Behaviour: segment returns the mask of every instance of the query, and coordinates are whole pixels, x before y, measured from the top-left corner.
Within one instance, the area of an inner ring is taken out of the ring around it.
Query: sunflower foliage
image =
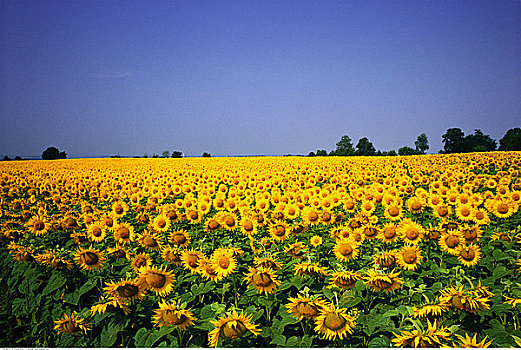
[[[223,158],[59,160],[54,163],[31,161],[0,166],[0,345],[34,347],[490,347],[519,346],[521,337],[519,311],[521,303],[521,185],[519,152],[423,155],[402,157],[272,158]]]

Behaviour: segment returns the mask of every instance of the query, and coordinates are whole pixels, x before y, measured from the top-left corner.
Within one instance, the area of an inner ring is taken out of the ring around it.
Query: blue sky
[[[283,154],[304,154],[317,149],[332,150],[342,135],[348,135],[355,145],[361,137],[368,137],[377,149],[387,150],[414,145],[417,135],[426,132],[433,154],[442,148],[441,137],[449,127],[459,127],[467,134],[478,128],[498,141],[509,128],[521,126],[521,1],[174,1],[25,1],[1,0],[0,8],[0,155],[40,156],[45,147],[54,146],[66,151],[69,157],[158,154],[165,150],[180,150],[189,156],[200,156],[204,151],[216,155]]]

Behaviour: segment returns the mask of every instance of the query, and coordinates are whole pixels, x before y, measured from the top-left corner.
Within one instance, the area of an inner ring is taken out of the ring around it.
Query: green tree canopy
[[[521,151],[521,128],[515,127],[517,128],[509,129],[503,137],[503,138],[499,140],[499,145],[500,143],[499,150],[502,151]]]
[[[348,156],[353,155],[355,151],[353,147],[352,140],[346,135],[345,135],[341,137],[341,138],[336,144],[336,149],[332,152],[332,155],[344,156]]]
[[[374,146],[369,140],[367,137],[362,137],[358,142],[356,146],[356,154],[362,156],[369,156],[374,155],[376,154],[376,150]]]
[[[442,134],[442,141],[444,144],[444,153],[459,153],[464,151],[464,135],[463,131],[459,128],[449,128],[443,136]]]
[[[427,135],[424,133],[423,133],[418,136],[416,141],[415,142],[415,146],[417,153],[421,154],[425,154],[429,147]]]
[[[66,155],[65,151],[61,151],[61,152],[55,147],[48,147],[47,149],[43,151],[42,155],[42,159],[45,160],[64,159],[66,159]]]
[[[181,151],[175,150],[177,151],[173,151],[171,155],[171,158],[181,158],[183,157],[183,153]]]
[[[414,155],[419,153],[417,150],[407,146],[406,146],[399,148],[398,153],[400,155]]]

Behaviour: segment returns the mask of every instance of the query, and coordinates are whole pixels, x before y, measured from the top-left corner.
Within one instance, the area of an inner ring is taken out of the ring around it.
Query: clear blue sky
[[[377,149],[386,150],[412,145],[420,133],[426,132],[433,154],[442,148],[441,137],[448,128],[459,127],[467,134],[478,128],[498,141],[511,128],[521,126],[521,1],[388,1],[191,1],[43,1],[0,0],[0,155],[40,156],[45,147],[54,146],[66,151],[69,157],[158,154],[165,150],[180,150],[189,156],[200,156],[204,151],[216,155],[281,154],[304,154],[317,149],[332,150],[342,135],[349,135],[355,145],[361,137],[368,137]]]

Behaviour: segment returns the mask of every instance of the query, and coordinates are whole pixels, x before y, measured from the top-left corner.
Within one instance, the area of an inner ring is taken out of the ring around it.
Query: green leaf
[[[118,333],[119,333],[120,329],[117,329],[112,322],[110,324],[103,328],[101,333],[100,340],[100,347],[110,347],[116,342]]]
[[[371,348],[389,348],[391,345],[390,339],[385,336],[382,335],[377,338],[374,338],[368,343],[368,347]]]
[[[285,347],[299,348],[310,348],[312,344],[312,338],[307,335],[305,335],[301,338],[299,338],[295,336],[290,337],[287,341],[285,345]]]
[[[508,274],[508,271],[504,266],[500,265],[501,266],[497,266],[493,271],[493,276],[494,280],[497,280],[503,277]]]
[[[280,334],[276,334],[272,339],[273,340],[269,343],[272,344],[282,347],[284,346],[286,342],[286,338],[285,336]]]
[[[135,343],[135,347],[140,348],[144,347],[146,338],[149,332],[152,332],[143,327],[136,332],[136,333],[134,337]]]
[[[43,296],[47,295],[52,292],[60,288],[66,283],[66,279],[60,272],[56,271],[54,271],[51,276],[46,286],[42,292]]]

